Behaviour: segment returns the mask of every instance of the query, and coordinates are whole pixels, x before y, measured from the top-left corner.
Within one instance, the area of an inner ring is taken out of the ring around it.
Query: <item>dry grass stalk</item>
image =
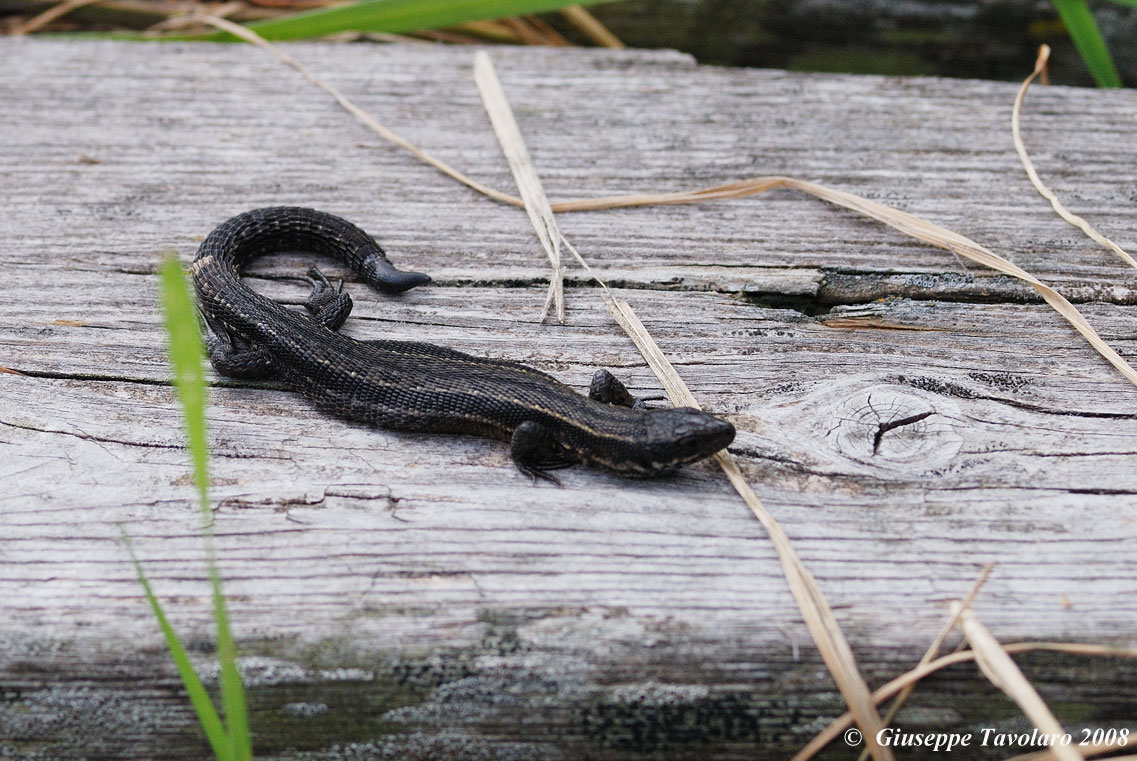
[[[933,673],[946,667],[975,660],[975,653],[970,649],[948,654],[900,675],[872,693],[872,699],[878,704]],[[1003,645],[1002,649],[1009,654],[1037,651],[1046,651],[1091,656],[1137,658],[1137,649],[1131,649],[1081,643],[1043,642],[1022,642]],[[796,754],[790,761],[807,761],[854,723],[851,712],[846,712],[833,721]],[[1124,746],[1116,745],[1112,748],[1120,748]],[[1137,735],[1137,730],[1131,736]]]
[[[581,32],[598,45],[609,48],[622,49],[626,47],[623,42],[598,20],[587,9],[579,5],[572,5],[560,10],[562,16]]]
[[[766,530],[777,552],[790,588],[821,655],[847,703],[857,715],[857,722],[866,738],[866,749],[877,759],[892,758],[891,750],[878,744],[874,738],[883,725],[874,708],[867,686],[859,672],[854,657],[823,593],[794,550],[787,536],[747,483],[732,455],[724,449],[714,457],[734,487]],[[595,275],[585,261],[565,239],[564,244],[602,287],[602,294],[611,315],[632,340],[666,390],[674,405],[702,408],[629,305],[613,296],[605,283]]]
[[[501,19],[501,21],[520,42],[525,45],[545,45],[549,44],[548,39],[543,35],[541,31],[535,28],[525,19],[517,17]]]
[[[442,43],[452,45],[475,45],[484,44],[477,35],[465,34],[459,31],[449,30],[422,29],[407,33],[422,41]]]
[[[455,26],[453,30],[483,38],[499,43],[520,44],[521,40],[517,36],[506,24],[496,20],[477,20],[464,22]]]
[[[1026,92],[1033,80],[1045,71],[1050,52],[1049,46],[1045,45],[1040,46],[1034,69],[1020,87],[1015,98],[1012,113],[1012,135],[1016,151],[1030,180],[1039,193],[1049,200],[1056,213],[1070,224],[1076,226],[1097,243],[1111,250],[1130,266],[1137,269],[1137,261],[1119,246],[1098,232],[1083,218],[1070,212],[1057,197],[1041,180],[1027,152],[1021,136],[1020,119],[1022,105]]]
[[[874,218],[914,238],[945,249],[1028,283],[1104,357],[1132,383],[1137,386],[1137,372],[1101,338],[1072,304],[1054,290],[1012,263],[963,236],[906,213],[851,194],[784,176],[765,176],[693,191],[658,194],[639,194],[557,202],[550,205],[554,212],[593,210],[648,205],[683,204],[726,198],[740,198],[783,187],[807,193]],[[521,199],[477,182],[388,129],[353,103],[341,93],[315,76],[293,58],[243,26],[212,16],[188,17],[205,22],[266,50],[298,71],[309,81],[332,95],[342,107],[382,137],[409,152],[448,176],[497,201],[521,207],[525,205]]]
[[[292,57],[244,26],[210,15],[191,15],[184,18],[189,22],[202,22],[224,31],[265,50],[296,70],[311,83],[327,92],[346,110],[383,138],[405,150],[445,174],[494,200],[517,206],[523,206],[521,199],[486,186],[468,177],[436,157],[422,150],[409,141],[385,127],[332,86],[325,83]]]
[[[21,23],[10,30],[10,36],[19,36],[31,33],[76,9],[97,1],[98,0],[66,0]]]
[[[970,644],[975,655],[976,664],[992,684],[1006,693],[1043,734],[1052,737],[1060,737],[1066,733],[1050,710],[1004,649],[970,609],[959,602],[952,605],[953,614],[958,618],[958,626]],[[1056,744],[1049,749],[1059,761],[1084,761],[1076,746]]]
[[[518,19],[527,24],[538,34],[543,38],[540,44],[557,47],[574,47],[573,43],[568,40],[553,27],[545,21],[540,16],[532,15],[527,15]]]
[[[560,245],[562,241],[602,286],[602,295],[613,317],[631,338],[661,382],[676,406],[701,407],[628,304],[616,298],[559,231],[538,177],[489,56],[483,51],[475,56],[474,77],[502,148],[509,161],[529,215],[544,248],[554,262],[556,281],[560,279]],[[767,531],[776,549],[789,585],[821,654],[866,738],[866,746],[878,761],[887,761],[892,758],[891,750],[874,741],[881,723],[851,650],[821,590],[796,553],[785,533],[750,488],[732,456],[724,450],[715,456],[728,478]]]
[[[687,192],[652,195],[634,195],[580,200],[552,204],[554,211],[568,211],[659,204],[676,204],[723,198],[739,198],[758,194],[776,188],[789,188],[806,193],[873,218],[913,238],[944,249],[1030,284],[1050,306],[1068,321],[1095,349],[1133,384],[1137,386],[1137,371],[1102,339],[1073,305],[1056,291],[1016,265],[966,237],[923,219],[852,194],[789,177],[768,176],[748,179],[725,185]]]
[[[474,79],[482,98],[483,103],[518,186],[525,209],[552,266],[548,295],[541,317],[543,321],[551,305],[559,322],[565,322],[565,310],[563,286],[563,270],[560,247],[562,237],[540,180],[488,54],[481,50],[474,57]]]
[[[925,665],[933,660],[949,634],[955,627],[958,620],[958,614],[954,614],[949,617],[920,660],[917,667]],[[883,726],[889,726],[915,687],[915,683],[905,687],[897,696],[883,718]],[[988,577],[995,565],[995,560],[986,564],[970,590],[963,600],[963,608],[969,607]],[[865,761],[867,754],[867,748],[858,756],[858,761]]]

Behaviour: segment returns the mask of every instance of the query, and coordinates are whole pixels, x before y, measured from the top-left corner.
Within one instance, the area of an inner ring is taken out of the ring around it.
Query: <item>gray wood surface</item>
[[[201,237],[230,215],[264,204],[305,204],[344,215],[379,237],[397,263],[434,274],[435,286],[387,299],[354,283],[349,335],[423,340],[536,365],[583,390],[595,366],[611,367],[636,393],[659,399],[663,392],[578,270],[570,270],[567,325],[538,324],[546,261],[522,211],[492,204],[379,141],[294,73],[249,46],[0,40],[0,365],[24,373],[0,378],[0,758],[194,758],[207,752],[122,546],[124,528],[201,668],[212,675],[210,607],[199,528],[157,311],[155,267],[165,250],[188,260]],[[784,759],[842,710],[761,529],[715,468],[700,464],[667,481],[628,481],[583,467],[564,472],[565,488],[534,487],[514,469],[501,442],[387,432],[326,418],[284,389],[214,378],[210,412],[218,551],[250,693],[260,758]],[[999,562],[975,609],[996,637],[1137,645],[1137,393],[1022,284],[958,264],[950,255],[807,197],[781,192],[745,201],[562,215],[562,229],[632,305],[707,408],[728,415],[741,431],[732,451],[825,590],[872,686],[910,668],[986,562]],[[700,68],[676,53],[499,49],[492,54],[551,198],[690,188],[765,173],[789,173],[881,200],[964,233],[1058,286],[1123,354],[1133,356],[1137,277],[1055,217],[1022,175],[1008,135],[1010,84]],[[511,190],[510,177],[470,78],[469,48],[309,44],[288,49],[392,128],[487,183]],[[1040,171],[1069,203],[1122,245],[1134,248],[1137,93],[1054,88],[1031,91],[1023,127]],[[1137,664],[1039,653],[1017,659],[1069,728],[1134,725]],[[1025,719],[968,664],[922,685],[899,720],[910,731],[1025,728]],[[284,301],[302,299],[303,256],[282,256],[258,265],[250,284]],[[1017,753],[973,748],[955,757],[1002,757]],[[882,424],[925,413],[925,419],[880,433]]]

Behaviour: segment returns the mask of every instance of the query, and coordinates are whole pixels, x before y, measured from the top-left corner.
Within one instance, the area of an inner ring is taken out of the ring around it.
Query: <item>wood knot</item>
[[[943,465],[957,454],[962,444],[962,438],[955,430],[954,422],[958,419],[958,410],[952,401],[939,397],[929,399],[900,386],[878,385],[854,393],[836,405],[835,414],[837,422],[826,435],[844,457],[873,466],[909,470],[915,466],[922,471]]]

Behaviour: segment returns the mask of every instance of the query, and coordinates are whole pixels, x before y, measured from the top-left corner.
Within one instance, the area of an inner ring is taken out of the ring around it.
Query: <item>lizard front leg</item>
[[[630,394],[622,382],[617,379],[612,373],[602,367],[595,372],[590,385],[589,398],[604,403],[641,410],[648,409],[642,400]]]
[[[522,423],[514,431],[511,441],[511,456],[517,468],[532,479],[535,486],[538,477],[561,486],[560,480],[546,471],[567,467],[577,463],[577,459],[559,443],[546,427],[531,420]]]

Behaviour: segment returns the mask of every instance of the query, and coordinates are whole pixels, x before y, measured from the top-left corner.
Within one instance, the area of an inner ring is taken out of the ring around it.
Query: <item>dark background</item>
[[[1051,76],[1054,83],[1093,86],[1093,81],[1069,39],[1050,0],[798,0],[637,0],[589,7],[590,11],[631,47],[671,47],[693,53],[702,63],[798,70],[1021,80],[1031,69],[1040,43],[1052,45]],[[1102,1],[1089,3],[1126,86],[1137,86],[1137,9]]]

